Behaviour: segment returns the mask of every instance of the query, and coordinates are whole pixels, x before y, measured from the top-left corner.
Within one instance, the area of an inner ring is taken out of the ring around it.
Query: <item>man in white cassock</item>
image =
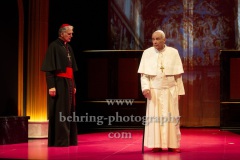
[[[182,63],[178,51],[174,48],[170,47],[165,44],[166,41],[165,34],[162,30],[156,30],[152,35],[152,40],[153,46],[145,50],[144,51],[140,63],[138,71],[141,75],[141,86],[143,95],[147,98],[146,120],[145,123],[144,146],[151,148],[153,152],[158,152],[163,150],[161,149],[167,149],[171,152],[180,152],[180,137],[181,139],[180,126],[179,103],[180,95],[184,95],[185,92],[182,80],[182,74],[184,73]]]

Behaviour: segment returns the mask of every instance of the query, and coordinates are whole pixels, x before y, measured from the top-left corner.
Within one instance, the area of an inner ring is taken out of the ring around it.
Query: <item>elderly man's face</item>
[[[152,39],[153,47],[154,47],[158,50],[162,50],[164,47],[165,46],[166,38],[163,38],[161,33],[157,32],[154,32],[152,35]]]
[[[61,34],[61,39],[66,42],[70,42],[72,37],[73,37],[73,30],[71,29],[67,29],[66,31]]]

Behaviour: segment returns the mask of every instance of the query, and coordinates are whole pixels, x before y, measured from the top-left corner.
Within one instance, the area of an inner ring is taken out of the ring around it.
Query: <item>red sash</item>
[[[73,69],[69,67],[66,67],[66,72],[56,72],[56,76],[61,77],[72,79],[73,79]]]

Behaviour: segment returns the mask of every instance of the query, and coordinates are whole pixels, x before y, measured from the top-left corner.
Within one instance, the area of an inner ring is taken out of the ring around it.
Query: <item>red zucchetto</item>
[[[60,28],[63,28],[67,26],[72,26],[68,24],[62,24]]]

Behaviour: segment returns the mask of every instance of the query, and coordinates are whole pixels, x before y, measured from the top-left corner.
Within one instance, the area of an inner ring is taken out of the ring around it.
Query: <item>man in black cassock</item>
[[[75,97],[76,89],[73,72],[78,70],[73,51],[70,45],[67,43],[71,41],[73,30],[73,26],[67,24],[63,24],[59,30],[59,37],[49,45],[45,58],[43,62],[41,70],[46,72],[47,89],[48,93],[47,101],[49,125],[48,130],[48,146],[66,146],[77,145],[77,125],[72,118],[67,118],[75,116]]]

